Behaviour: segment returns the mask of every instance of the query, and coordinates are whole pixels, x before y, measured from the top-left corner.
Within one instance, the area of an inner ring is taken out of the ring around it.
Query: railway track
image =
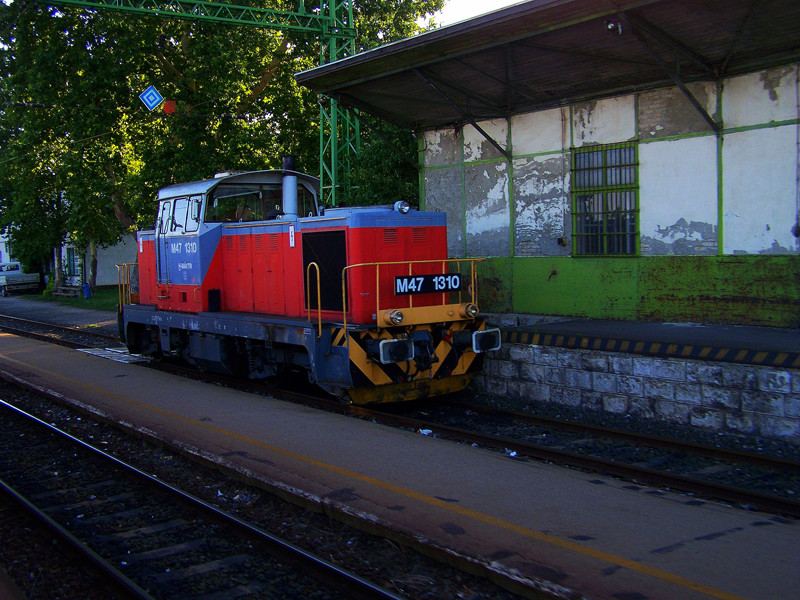
[[[117,345],[121,343],[119,337],[92,330],[88,328],[81,328],[70,326],[65,326],[6,315],[0,315],[0,330],[78,349],[100,347],[111,345]]]
[[[321,408],[370,419],[395,426],[412,429],[503,451],[519,459],[526,457],[607,474],[639,483],[671,489],[703,498],[719,500],[747,508],[800,518],[800,461],[755,453],[640,434],[536,415],[506,411],[483,405],[442,401],[409,410],[404,406],[394,409],[347,406],[304,393],[291,392],[258,383],[232,381],[221,377],[224,383],[259,393],[268,393]],[[67,341],[74,336],[82,337],[93,333],[73,328],[58,328],[59,343],[83,343]],[[35,323],[31,327],[45,330],[46,340],[54,334],[46,332],[49,324]],[[30,326],[17,319],[20,334]],[[97,337],[98,343],[119,340]],[[7,328],[4,315],[0,320],[0,327]]]
[[[531,458],[619,477],[635,483],[662,487],[708,499],[722,501],[750,509],[800,518],[800,461],[664,438],[503,410],[481,405],[447,401],[419,409],[394,408],[393,412],[357,407],[348,407],[348,412],[426,433],[500,450],[517,459]]]
[[[122,586],[129,597],[165,599],[211,598],[328,598],[400,599],[400,597],[167,484],[6,403],[0,402],[4,432],[0,439],[0,488],[80,552],[116,586]],[[26,440],[26,452],[19,452],[20,439]]]

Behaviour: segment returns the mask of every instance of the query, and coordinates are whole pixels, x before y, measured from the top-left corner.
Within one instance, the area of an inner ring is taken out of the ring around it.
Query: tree
[[[350,168],[342,184],[342,203],[353,206],[360,205],[392,204],[400,199],[416,205],[419,200],[418,168],[416,164],[417,144],[416,139],[411,132],[385,122],[370,120],[371,125],[362,128],[362,151],[351,163]]]
[[[10,224],[11,239],[20,258],[43,261],[42,247],[57,247],[67,234],[80,246],[113,244],[124,232],[151,226],[155,216],[155,190],[171,183],[206,178],[219,171],[279,168],[282,154],[296,154],[299,169],[315,173],[318,163],[318,107],[316,95],[298,86],[293,73],[318,65],[320,47],[309,36],[248,27],[142,17],[14,2],[0,5],[0,140],[6,153],[0,159],[0,224]],[[354,5],[355,23],[361,33],[359,48],[368,48],[418,32],[417,18],[441,8],[444,0],[357,0]],[[177,105],[174,114],[146,110],[137,97],[150,84]],[[390,173],[406,178],[410,174],[393,169],[379,175],[384,181]],[[293,11],[297,3],[286,1],[275,7]],[[306,1],[306,10],[312,10],[317,2]]]

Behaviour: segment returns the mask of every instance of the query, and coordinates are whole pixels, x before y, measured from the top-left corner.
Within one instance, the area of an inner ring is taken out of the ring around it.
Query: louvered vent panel
[[[388,228],[384,229],[383,236],[383,242],[389,244],[395,244],[399,242],[399,230],[395,228]]]
[[[412,243],[417,244],[423,244],[427,243],[427,229],[423,228],[412,228]]]
[[[269,237],[269,248],[272,250],[277,250],[279,247],[279,235],[277,234],[270,234]]]

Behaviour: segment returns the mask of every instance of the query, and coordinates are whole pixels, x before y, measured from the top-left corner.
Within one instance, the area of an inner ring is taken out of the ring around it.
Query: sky
[[[437,23],[441,25],[448,25],[483,14],[514,4],[518,3],[522,0],[447,0],[445,6],[441,12],[436,14],[435,18]]]

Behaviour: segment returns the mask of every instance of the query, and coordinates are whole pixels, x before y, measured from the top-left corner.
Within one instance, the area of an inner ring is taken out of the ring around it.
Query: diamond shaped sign
[[[153,110],[163,101],[163,97],[161,95],[154,86],[150,86],[142,93],[138,96],[141,100],[149,110]]]

